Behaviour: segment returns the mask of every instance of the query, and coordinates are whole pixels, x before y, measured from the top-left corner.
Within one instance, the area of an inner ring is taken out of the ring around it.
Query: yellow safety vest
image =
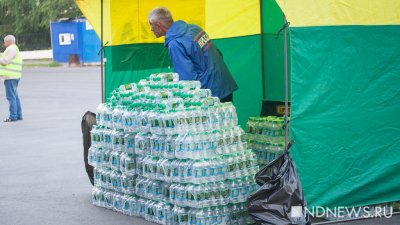
[[[1,65],[0,63],[0,76],[5,76],[16,79],[21,78],[22,72],[22,58],[20,54],[19,48],[14,44],[6,48],[5,52],[2,54],[7,55],[7,53],[11,48],[15,49],[16,55],[14,59],[12,59],[10,63],[6,65]]]

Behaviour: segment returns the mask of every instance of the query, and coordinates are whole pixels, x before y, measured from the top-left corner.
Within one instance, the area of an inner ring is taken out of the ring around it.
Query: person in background
[[[4,37],[4,45],[6,48],[4,52],[0,56],[0,77],[4,79],[4,83],[6,92],[6,97],[9,103],[9,117],[3,120],[5,122],[11,122],[23,119],[21,105],[17,90],[18,86],[22,73],[22,59],[20,54],[19,49],[15,44],[15,37],[12,35],[8,35]]]
[[[165,41],[164,46],[168,48],[168,52],[173,64],[174,71],[179,74],[180,80],[197,80],[201,82],[201,88],[206,88],[211,90],[212,95],[220,98],[221,102],[233,102],[233,92],[239,89],[237,85],[226,65],[223,60],[222,54],[210,39],[207,33],[199,27],[195,25],[186,23],[180,20],[174,22],[170,11],[164,7],[156,7],[149,13],[148,18],[152,31],[157,38],[165,35]]]

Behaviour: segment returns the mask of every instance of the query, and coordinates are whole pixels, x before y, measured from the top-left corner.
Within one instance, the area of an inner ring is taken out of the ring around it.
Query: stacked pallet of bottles
[[[92,194],[93,204],[133,216],[138,216],[160,224],[195,225],[210,224],[251,224],[254,220],[247,214],[246,203],[247,197],[258,188],[253,176],[259,170],[255,154],[247,146],[244,136],[244,132],[237,124],[236,108],[230,103],[220,103],[219,99],[211,96],[210,89],[200,89],[199,81],[178,81],[178,74],[172,73],[151,74],[148,79],[124,85],[113,91],[112,96],[105,104],[100,104],[96,112],[97,124],[91,131],[92,143],[88,157],[89,163],[95,167],[95,184]]]
[[[263,166],[267,164],[275,159],[284,153],[285,143],[284,117],[268,116],[266,117],[250,117],[247,123],[246,136],[246,140],[250,149],[254,149],[253,150],[257,156],[257,161],[259,166]]]

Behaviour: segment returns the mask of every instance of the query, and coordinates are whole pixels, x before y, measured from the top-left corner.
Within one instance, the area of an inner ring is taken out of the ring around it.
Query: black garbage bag
[[[255,175],[256,181],[261,187],[251,196],[249,198],[247,202],[248,212],[255,220],[257,224],[268,225],[266,224],[281,225],[293,225],[291,224],[307,225],[311,224],[309,216],[306,211],[306,202],[303,194],[299,177],[296,171],[296,168],[289,154],[289,149],[292,144],[292,141],[288,146],[284,154],[264,167]]]
[[[82,116],[81,126],[83,137],[83,144],[84,150],[83,152],[85,168],[88,175],[90,181],[93,186],[94,184],[94,179],[93,166],[89,165],[88,162],[87,155],[88,157],[88,151],[91,145],[91,139],[90,132],[92,128],[96,123],[96,116],[93,112],[88,111]]]

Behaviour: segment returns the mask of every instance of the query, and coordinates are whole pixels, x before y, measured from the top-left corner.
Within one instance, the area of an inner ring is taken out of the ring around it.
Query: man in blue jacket
[[[188,24],[181,20],[174,22],[170,11],[164,7],[157,7],[149,13],[148,18],[152,31],[157,38],[165,35],[165,42],[164,44],[167,48],[174,67],[175,72],[179,74],[180,80],[197,80],[201,82],[201,87],[206,88],[211,90],[212,95],[220,98],[221,102],[233,101],[233,92],[239,89],[223,60],[221,52],[213,43],[206,32],[196,25]]]

